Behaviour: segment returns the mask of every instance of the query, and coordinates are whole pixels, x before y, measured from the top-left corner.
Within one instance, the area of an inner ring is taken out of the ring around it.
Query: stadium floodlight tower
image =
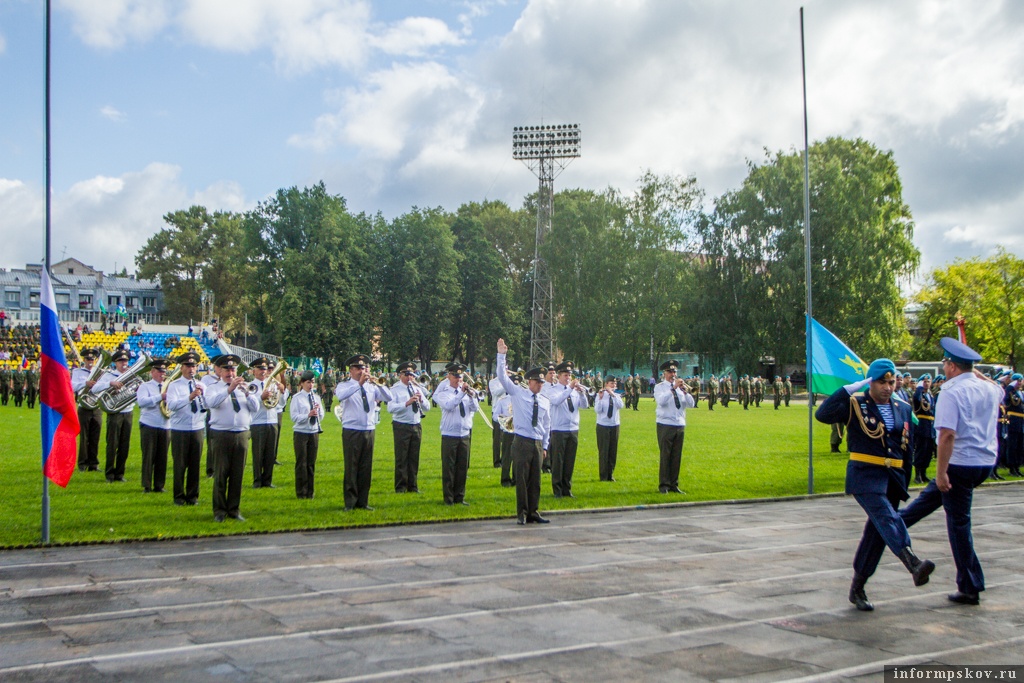
[[[533,286],[532,313],[529,364],[534,366],[555,357],[555,337],[554,333],[555,315],[552,279],[546,263],[542,256],[541,247],[552,226],[553,206],[553,182],[555,177],[568,166],[571,160],[580,156],[580,132],[578,123],[555,125],[513,127],[513,158],[522,161],[538,177],[539,183],[537,206],[537,219],[533,268]]]

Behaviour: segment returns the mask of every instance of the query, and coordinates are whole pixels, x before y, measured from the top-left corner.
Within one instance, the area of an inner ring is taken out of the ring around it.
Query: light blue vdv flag
[[[841,387],[865,378],[869,366],[865,363],[837,337],[822,325],[812,318],[811,323],[811,340],[813,392],[823,394],[831,394]]]
[[[324,370],[323,365],[320,359],[316,358],[312,363],[312,370],[317,377],[320,377],[323,373]]]

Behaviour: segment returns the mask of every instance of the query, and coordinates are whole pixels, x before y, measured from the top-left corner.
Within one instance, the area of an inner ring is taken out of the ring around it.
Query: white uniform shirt
[[[620,411],[624,406],[623,399],[612,390],[596,397],[594,408],[596,415],[597,424],[603,426],[620,426]],[[612,411],[612,415],[609,419],[608,414],[609,403],[611,405]]]
[[[500,418],[508,417],[511,413],[511,398],[503,389],[500,397],[494,400],[491,413],[493,422],[498,422]],[[501,431],[505,431],[503,427]]]
[[[506,394],[506,393],[498,377],[493,377],[488,383],[488,389],[490,393],[492,402],[496,401],[502,396]]]
[[[140,411],[140,424],[157,429],[168,429],[170,425],[169,419],[164,417],[159,408],[161,401],[161,384],[152,379],[139,386],[136,395]]]
[[[264,406],[261,397],[263,391],[267,388],[267,383],[263,380],[254,379],[254,381],[260,388],[258,392],[254,393],[259,407],[257,411],[252,417],[251,425],[277,425],[277,418],[278,412],[277,405],[273,408],[269,409]]]
[[[197,378],[187,379],[180,377],[169,384],[167,395],[167,407],[171,411],[170,428],[175,431],[196,431],[205,429],[206,418],[205,397],[198,397],[192,401],[188,399],[197,384],[201,384]],[[195,412],[191,411],[194,403],[196,409]]]
[[[527,388],[518,385],[509,378],[506,373],[506,354],[498,353],[497,358],[497,376],[505,390],[511,398],[514,417],[513,432],[522,437],[541,441],[545,450],[548,448],[550,425],[550,400],[541,393],[535,394]],[[536,426],[532,425],[533,406],[536,405],[538,418]]]
[[[224,381],[219,381],[209,387],[206,395],[210,413],[210,430],[238,432],[247,431],[251,424],[251,418],[258,410],[259,399],[255,394],[247,395],[243,387],[236,388],[233,393],[240,409],[236,412],[228,390],[228,385]]]
[[[431,406],[420,386],[411,381],[407,384],[400,381],[392,385],[391,390],[393,398],[387,404],[387,410],[392,416],[392,422],[410,425],[416,425],[421,423],[422,415],[426,414]],[[407,401],[414,396],[418,396],[420,401],[406,406]],[[413,410],[415,405],[418,405],[418,410]]]
[[[663,381],[654,386],[654,396],[656,403],[656,423],[669,426],[685,426],[686,422],[685,409],[695,407],[695,402],[691,394],[680,389],[673,390],[673,382]],[[679,407],[676,407],[676,397],[679,401]]]
[[[285,388],[281,395],[279,402],[275,410],[278,417],[277,421],[279,425],[281,421],[281,416],[286,409],[291,394],[286,382]]]
[[[115,369],[109,369],[102,374],[94,386],[91,393],[99,394],[109,388],[112,382],[118,379],[123,374]],[[129,403],[120,413],[131,413],[134,409],[134,403]]]
[[[73,392],[77,394],[84,387],[90,373],[84,366],[75,368],[71,372],[71,384]]]
[[[290,409],[290,416],[293,423],[293,431],[297,433],[322,433],[322,422],[324,415],[324,407],[322,402],[319,398],[306,391],[299,391],[292,399]],[[315,423],[310,421],[309,414],[314,405],[318,410],[318,418]]]
[[[450,382],[445,380],[437,387],[432,396],[433,400],[442,410],[440,432],[442,436],[461,437],[470,436],[472,429],[473,413],[479,410],[479,404],[477,400],[459,388],[451,386]],[[463,409],[464,415],[460,413],[460,405]]]
[[[585,409],[590,405],[585,391],[577,391],[560,383],[556,383],[555,387],[561,387],[565,390],[555,398],[552,398],[551,431],[573,432],[579,430],[580,410]],[[556,395],[553,390],[550,395]]]
[[[368,381],[361,386],[357,381],[351,379],[337,385],[335,392],[335,397],[344,404],[343,428],[364,431],[374,431],[377,423],[377,411],[375,401],[379,400],[390,401],[394,398],[389,389],[382,385],[372,384]],[[365,390],[366,405],[363,404],[363,393],[360,389]]]
[[[997,422],[1000,404],[1004,394],[1003,389],[996,384],[980,379],[972,373],[965,373],[944,382],[940,395],[942,400],[936,401],[934,425],[937,431],[944,428],[954,430],[955,436],[950,464],[964,466],[991,466],[995,462],[998,450],[997,433]]]

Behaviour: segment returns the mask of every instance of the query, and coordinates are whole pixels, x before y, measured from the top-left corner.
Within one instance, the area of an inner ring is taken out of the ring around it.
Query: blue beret
[[[911,374],[909,372],[905,372],[903,375],[904,378],[911,378]]]
[[[930,373],[924,373],[919,377],[917,381],[931,380],[932,379]]]
[[[1011,377],[1011,381],[1021,380],[1024,379],[1024,375],[1020,373],[1014,373]]]
[[[936,381],[943,380],[943,381],[947,378],[942,374],[941,373],[936,375]]]
[[[946,357],[955,362],[964,363],[974,363],[982,360],[982,356],[958,340],[950,337],[943,337],[940,341],[940,346],[944,351]]]
[[[881,358],[872,362],[867,372],[867,377],[871,377],[874,382],[882,379],[888,374],[896,375],[895,363],[891,360],[886,358]]]

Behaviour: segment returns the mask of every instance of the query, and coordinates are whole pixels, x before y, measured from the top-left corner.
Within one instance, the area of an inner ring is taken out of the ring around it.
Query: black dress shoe
[[[144,494],[147,494],[152,492],[153,491],[149,488],[144,488]]]
[[[222,523],[225,519],[225,515],[221,514],[216,514],[218,515],[214,515],[214,521],[218,523]]]
[[[673,487],[669,489],[669,492],[674,493],[683,494],[684,492],[677,487]]]
[[[260,489],[262,486],[262,484],[260,483],[254,483],[252,486],[253,489]]]
[[[268,484],[263,486],[265,488],[275,489],[278,488],[274,485],[272,484]]]
[[[470,506],[470,503],[465,501],[459,501],[459,504],[465,506]]]
[[[345,509],[345,511],[351,511],[355,509],[353,506],[347,506],[343,509]]]
[[[357,509],[361,509],[367,511],[373,511],[376,509],[371,506],[367,505],[365,506],[357,506],[356,505]]]
[[[527,518],[525,513],[519,513],[517,519],[517,524],[520,525],[525,525],[526,523]]]
[[[562,494],[566,497],[575,499],[576,497],[571,493]]]
[[[990,475],[990,479],[991,478],[998,481],[1003,481],[1006,479],[1005,478],[998,474],[998,472],[994,469],[993,469]]]
[[[978,594],[973,594],[957,591],[948,595],[948,599],[953,602],[966,605],[979,605],[980,601]]]
[[[617,480],[613,477],[610,477],[606,480],[610,482],[614,482]]]
[[[539,513],[534,513],[527,516],[527,523],[532,523],[545,524],[549,523],[549,520],[539,515]]]
[[[230,517],[235,520],[240,522],[245,521],[245,519],[241,514],[238,514],[234,515],[227,515]]]
[[[156,493],[161,493],[165,492],[165,489],[163,488],[158,488],[154,489],[155,494]]]
[[[864,590],[867,578],[859,576],[855,574],[851,586],[849,593],[849,601],[860,611],[872,611],[875,609],[868,599]]]
[[[186,504],[190,506],[197,506],[198,504],[198,500],[192,499],[194,500],[190,500],[186,501]]]
[[[185,500],[177,499],[173,501],[176,506],[183,506],[187,503],[186,502]]]

